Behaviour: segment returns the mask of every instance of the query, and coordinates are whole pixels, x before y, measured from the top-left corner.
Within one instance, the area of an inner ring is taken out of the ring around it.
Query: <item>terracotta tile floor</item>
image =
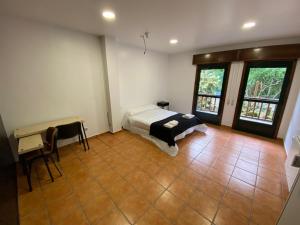
[[[62,177],[51,167],[56,179],[51,184],[43,162],[38,162],[34,165],[33,174],[33,192],[28,192],[26,179],[19,170],[18,174],[19,206],[21,225],[82,225],[86,224],[97,225],[114,225],[137,224],[141,225],[160,224],[176,224],[181,225],[188,224],[241,225],[245,224],[260,225],[274,225],[288,194],[284,171],[285,154],[282,146],[278,141],[270,140],[243,133],[236,132],[230,129],[210,126],[206,134],[195,132],[177,143],[181,149],[177,157],[171,157],[159,150],[154,145],[138,136],[123,130],[113,135],[108,133],[89,139],[91,149],[85,152],[79,144],[70,145],[60,149],[61,160],[60,165],[64,173]]]

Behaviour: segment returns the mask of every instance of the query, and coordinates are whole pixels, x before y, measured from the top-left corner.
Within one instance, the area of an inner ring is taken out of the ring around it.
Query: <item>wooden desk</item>
[[[33,135],[25,137],[19,139],[18,152],[19,156],[20,155],[33,151],[38,150],[44,148],[44,146],[42,138],[40,134],[36,134],[34,135]]]
[[[50,127],[56,127],[62,125],[68,124],[76,122],[80,122],[83,123],[84,121],[78,116],[73,116],[75,117],[70,117],[62,119],[52,121],[36,124],[29,126],[21,128],[19,128],[14,131],[14,135],[16,139],[17,139],[35,134],[39,134],[44,132]]]
[[[89,150],[89,145],[88,143],[86,134],[84,126],[84,120],[79,116],[73,116],[75,117],[70,117],[52,121],[36,124],[29,126],[21,128],[19,128],[14,131],[14,135],[16,139],[18,139],[36,134],[40,134],[44,132],[50,127],[56,127],[62,125],[64,125],[76,122],[80,122],[82,127],[84,138],[83,142],[84,140],[86,143]]]

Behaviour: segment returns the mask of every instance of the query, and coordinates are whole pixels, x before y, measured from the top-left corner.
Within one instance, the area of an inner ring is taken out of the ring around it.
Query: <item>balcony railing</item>
[[[202,94],[198,94],[197,105],[197,111],[209,113],[214,114],[218,114],[220,100],[220,96],[218,95]]]
[[[278,102],[278,100],[271,99],[251,98],[245,97],[243,102],[242,109],[240,116],[240,119],[263,123],[268,124],[272,124],[273,122],[274,116]]]

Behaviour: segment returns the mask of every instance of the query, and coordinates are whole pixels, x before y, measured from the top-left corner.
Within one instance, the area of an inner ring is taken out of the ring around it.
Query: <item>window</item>
[[[225,92],[227,84],[228,72],[229,64],[223,64],[219,64],[199,65],[197,69],[195,88],[194,94],[193,112],[206,122],[212,122],[210,123],[220,124],[223,108],[225,97]]]
[[[261,135],[268,137],[276,137],[284,110],[293,75],[293,68],[295,64],[295,61],[283,61],[275,60],[273,61],[258,61],[246,62],[245,65],[243,77],[241,83],[240,91],[236,107],[234,126],[236,129]]]
[[[196,110],[198,111],[210,113],[215,114],[217,114],[219,109],[220,100],[225,69],[202,69],[200,75],[200,79],[198,91],[197,109]]]
[[[254,121],[267,124],[272,124],[277,106],[278,104],[287,67],[275,67],[271,68],[265,67],[259,68],[250,68],[248,77],[246,87],[240,118],[246,120]]]

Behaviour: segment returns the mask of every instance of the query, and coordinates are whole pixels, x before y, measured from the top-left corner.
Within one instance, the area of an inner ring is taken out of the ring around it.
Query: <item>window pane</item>
[[[248,101],[243,101],[241,113],[241,116],[247,116],[248,106]]]
[[[279,100],[280,95],[284,78],[286,71],[286,67],[279,68],[275,67],[277,68],[250,68],[245,94],[245,97],[256,98],[262,98],[275,100]]]
[[[197,103],[197,105],[196,110],[200,112],[204,112],[214,114],[216,115],[218,113],[220,101],[220,98],[210,97],[198,96]]]
[[[261,123],[270,124],[270,126],[273,122],[273,119],[276,109],[277,104],[265,103],[250,101],[243,101],[242,110],[241,109],[240,119],[245,120],[247,120]]]
[[[203,94],[216,95],[220,96],[221,94],[223,79],[225,69],[202,69],[200,74],[200,78],[199,85],[198,94]]]
[[[268,103],[263,103],[262,106],[261,115],[260,113],[259,119],[264,120],[266,119],[266,115],[268,106]]]
[[[272,124],[277,105],[275,101],[275,105],[271,102],[258,102],[257,100],[262,99],[269,100],[278,101],[281,93],[283,83],[287,68],[285,67],[266,67],[258,68],[250,68],[245,93],[245,102],[244,100],[240,116],[240,119],[253,121],[256,122],[268,124]],[[250,101],[252,100],[248,98],[255,98],[256,100]]]

